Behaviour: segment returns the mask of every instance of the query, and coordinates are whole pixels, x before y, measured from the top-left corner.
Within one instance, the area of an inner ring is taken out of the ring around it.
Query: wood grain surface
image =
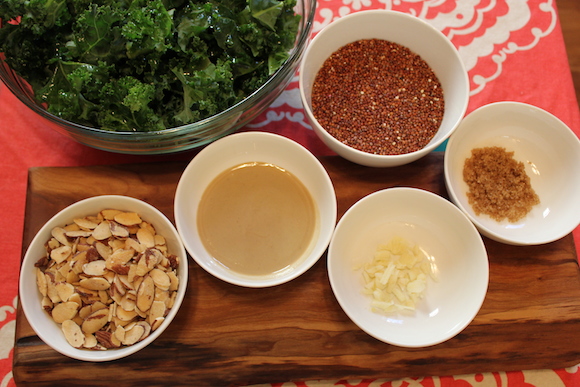
[[[506,246],[484,238],[490,260],[490,284],[484,304],[473,322],[455,338],[433,347],[409,349],[385,344],[367,335],[349,320],[336,301],[329,284],[324,257],[305,274],[287,284],[267,289],[251,289],[234,286],[212,277],[191,260],[188,290],[180,311],[170,327],[150,346],[128,358],[106,363],[91,363],[69,359],[46,346],[34,333],[20,309],[17,316],[13,374],[17,383],[47,385],[58,383],[69,385],[135,384],[148,385],[228,386],[318,379],[367,378],[390,378],[563,367],[580,364],[580,275],[573,239],[570,235],[560,240],[543,246],[529,247]],[[153,204],[173,220],[173,199],[177,183],[185,163],[173,163],[61,168],[35,168],[30,170],[23,243],[26,247],[36,232],[57,211],[78,200],[100,194],[121,194],[136,197]],[[321,158],[336,188],[340,216],[357,200],[376,190],[397,186],[413,186],[447,196],[444,184],[442,154],[435,153],[407,166],[385,169],[366,168],[335,157]]]
[[[580,23],[577,22],[580,18],[580,2],[577,0],[556,0],[556,4],[558,11],[558,16],[561,26],[571,72],[576,94],[577,101],[580,102]]]

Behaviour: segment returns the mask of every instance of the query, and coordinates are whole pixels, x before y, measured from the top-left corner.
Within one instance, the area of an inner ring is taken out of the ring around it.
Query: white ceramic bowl
[[[448,142],[445,155],[444,168],[447,189],[452,200],[471,220],[483,235],[503,243],[517,245],[538,245],[558,240],[573,231],[580,224],[580,140],[564,123],[551,114],[535,106],[514,102],[499,102],[484,106],[470,113],[463,121]],[[466,194],[469,189],[462,176],[465,159],[470,157],[472,148],[499,146],[514,152],[514,159],[523,162],[532,187],[540,198],[540,204],[533,207],[526,217],[516,223],[498,222],[486,215],[476,215],[468,201]]]
[[[423,347],[438,344],[455,336],[471,322],[478,312],[487,292],[489,272],[487,254],[480,235],[467,217],[450,202],[431,192],[413,188],[389,188],[366,196],[353,205],[338,222],[328,251],[328,269],[331,286],[339,303],[349,318],[365,332],[381,341],[403,347]],[[438,280],[429,279],[423,298],[416,305],[416,311],[390,314],[381,314],[370,311],[371,298],[362,293],[364,282],[361,270],[357,268],[373,260],[373,255],[379,245],[388,243],[395,236],[404,238],[411,244],[416,244],[425,250]]]
[[[178,234],[172,223],[158,210],[149,204],[137,199],[125,196],[111,195],[93,197],[79,201],[67,207],[52,217],[40,230],[33,239],[28,248],[23,261],[21,269],[19,287],[20,302],[27,319],[36,334],[48,345],[62,354],[78,360],[98,362],[114,360],[130,355],[142,349],[159,337],[172,321],[179,309],[186,292],[188,277],[188,264],[185,250]],[[179,286],[178,293],[173,306],[162,325],[143,340],[133,345],[105,351],[73,348],[66,340],[59,325],[44,311],[41,305],[42,297],[37,287],[35,265],[38,259],[46,254],[44,245],[51,237],[51,230],[57,226],[63,226],[72,222],[75,218],[93,215],[104,209],[109,208],[137,212],[143,219],[154,226],[157,232],[165,237],[169,252],[180,258],[180,265],[178,270]]]
[[[469,81],[465,67],[452,43],[439,31],[426,22],[414,16],[400,12],[380,10],[369,10],[350,14],[334,21],[323,29],[315,36],[305,52],[300,69],[299,83],[301,96],[305,112],[315,132],[323,142],[339,155],[358,164],[374,167],[390,167],[406,164],[421,158],[441,145],[453,132],[465,114],[469,99]],[[316,75],[326,59],[337,50],[346,44],[363,39],[374,39],[372,38],[387,40],[404,46],[420,56],[427,62],[438,78],[444,91],[445,109],[443,120],[439,129],[435,136],[423,149],[410,153],[399,155],[377,155],[361,151],[345,145],[327,132],[314,117],[311,106],[311,92]]]
[[[183,173],[177,188],[174,208],[177,228],[190,255],[205,270],[221,280],[240,286],[260,288],[282,284],[299,276],[315,264],[325,251],[332,236],[337,216],[337,203],[333,185],[324,167],[308,150],[299,144],[283,136],[262,132],[244,132],[227,136],[211,144],[194,157]],[[308,255],[303,257],[288,269],[272,275],[256,276],[244,275],[233,271],[223,265],[207,252],[199,236],[197,222],[197,209],[206,187],[221,173],[233,167],[247,162],[260,162],[271,163],[288,171],[301,181],[310,193],[318,210],[319,220],[318,235],[314,237],[315,242]]]

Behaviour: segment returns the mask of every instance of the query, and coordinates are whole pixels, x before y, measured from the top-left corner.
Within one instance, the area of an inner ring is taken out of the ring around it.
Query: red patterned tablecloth
[[[445,34],[457,48],[467,68],[471,85],[471,96],[467,114],[478,107],[492,102],[508,100],[533,104],[554,114],[580,136],[580,114],[575,96],[558,17],[555,0],[319,0],[314,33],[341,16],[366,9],[386,9],[406,12],[426,20]],[[0,227],[2,243],[0,283],[0,387],[15,385],[12,376],[12,357],[17,301],[17,285],[22,249],[21,244],[28,168],[40,166],[73,166],[171,160],[191,157],[193,153],[150,157],[113,154],[85,147],[51,130],[46,122],[36,117],[0,83]],[[580,370],[576,367],[566,369],[484,373],[472,375],[443,376],[407,379],[389,382],[382,380],[292,382],[274,385],[280,387],[303,386],[313,387],[330,386],[506,386],[580,386]],[[280,133],[301,143],[318,155],[332,154],[314,135],[304,116],[298,92],[298,84],[296,76],[284,93],[276,100],[270,108],[248,126],[246,130],[261,130]],[[580,246],[580,228],[574,231],[576,246]]]

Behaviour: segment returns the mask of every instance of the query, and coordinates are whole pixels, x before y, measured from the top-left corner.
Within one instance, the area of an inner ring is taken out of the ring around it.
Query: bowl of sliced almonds
[[[186,292],[188,273],[186,252],[176,229],[166,216],[148,203],[127,196],[105,195],[82,200],[67,207],[52,217],[38,232],[28,247],[21,268],[19,288],[20,300],[25,316],[36,333],[46,344],[62,354],[79,360],[100,362],[118,359],[134,353],[145,347],[161,335],[176,315]]]

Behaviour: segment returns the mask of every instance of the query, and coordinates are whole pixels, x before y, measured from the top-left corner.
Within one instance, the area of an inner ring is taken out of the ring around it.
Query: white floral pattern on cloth
[[[482,373],[478,374],[454,376],[440,377],[407,378],[395,380],[378,379],[366,380],[313,381],[255,385],[250,387],[506,387],[515,386],[538,387],[564,387],[566,378],[556,372],[549,372],[537,371],[512,372],[508,373],[504,372]],[[567,372],[565,369],[561,372]]]
[[[470,95],[475,95],[483,91],[487,85],[502,75],[503,64],[509,56],[534,48],[542,38],[552,33],[557,23],[557,14],[554,0],[357,0],[319,0],[317,13],[313,29],[314,34],[336,19],[354,12],[369,9],[384,9],[409,13],[428,22],[447,36],[456,47],[464,63],[470,79]],[[274,104],[248,126],[252,128],[259,128],[284,119],[297,123],[306,128],[311,128],[302,112],[302,106],[298,89],[298,81],[296,76],[291,83]]]
[[[8,362],[12,361],[11,354],[13,348],[15,333],[15,329],[16,323],[15,319],[17,303],[17,297],[15,297],[13,301],[13,305],[0,305],[0,363]],[[8,386],[12,381],[12,372],[7,372],[9,373],[0,376],[0,387]],[[12,366],[5,367],[0,365],[0,369],[6,370],[10,370]]]

